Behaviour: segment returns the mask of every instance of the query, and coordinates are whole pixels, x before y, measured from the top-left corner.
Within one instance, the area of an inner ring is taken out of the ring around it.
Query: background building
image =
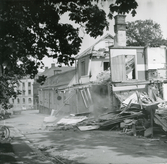
[[[10,100],[13,105],[13,109],[28,109],[33,108],[33,87],[34,79],[30,79],[29,77],[25,77],[22,79],[21,80],[17,88],[17,89],[21,91],[21,94],[17,96],[17,98],[16,99],[12,99]]]

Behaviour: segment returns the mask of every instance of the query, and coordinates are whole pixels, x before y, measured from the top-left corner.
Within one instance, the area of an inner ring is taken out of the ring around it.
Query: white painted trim
[[[110,53],[111,57],[113,57],[121,55],[135,55],[136,57],[137,53],[137,50],[135,49],[110,49]]]
[[[131,86],[124,86],[114,87],[113,85],[113,91],[122,91],[129,90],[142,89],[146,87],[146,85],[135,85]]]
[[[153,63],[149,64],[151,63],[148,64],[148,69],[156,69],[165,68],[165,63],[160,64],[156,63],[151,64]]]
[[[146,71],[146,65],[144,64],[137,64],[136,68],[138,72],[139,71]]]

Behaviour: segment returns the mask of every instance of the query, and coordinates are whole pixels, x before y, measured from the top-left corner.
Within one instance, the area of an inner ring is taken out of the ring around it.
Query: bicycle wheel
[[[10,131],[8,127],[4,126],[1,128],[2,134],[1,135],[1,139],[5,140],[9,139],[10,135]]]

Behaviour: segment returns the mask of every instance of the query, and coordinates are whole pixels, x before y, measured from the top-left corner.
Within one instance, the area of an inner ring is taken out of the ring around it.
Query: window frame
[[[81,76],[85,76],[86,74],[86,64],[85,60],[82,60],[81,63]]]

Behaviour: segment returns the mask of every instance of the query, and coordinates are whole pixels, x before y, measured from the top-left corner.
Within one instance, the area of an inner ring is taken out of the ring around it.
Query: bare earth
[[[98,130],[90,131],[80,131],[75,129],[67,130],[57,130],[53,131],[44,129],[45,125],[43,122],[44,118],[48,115],[41,114],[36,110],[30,110],[26,111],[22,111],[21,115],[14,115],[9,119],[5,121],[6,124],[10,124],[17,128],[26,138],[29,141],[46,156],[55,158],[56,159],[67,159],[64,163],[68,164],[69,163],[73,164],[77,163],[84,164],[163,164],[167,163],[167,139],[166,135],[162,135],[156,136],[155,135],[153,139],[136,136],[128,136],[123,134],[119,131],[96,131]],[[66,162],[71,161],[73,162]]]

